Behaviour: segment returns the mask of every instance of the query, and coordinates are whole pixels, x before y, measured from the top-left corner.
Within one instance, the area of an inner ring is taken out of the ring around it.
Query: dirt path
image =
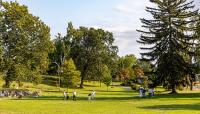
[[[131,87],[124,86],[120,86],[127,91],[132,91]]]

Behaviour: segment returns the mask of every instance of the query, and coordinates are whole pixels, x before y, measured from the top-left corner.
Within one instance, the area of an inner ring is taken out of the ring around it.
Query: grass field
[[[124,88],[119,86],[114,86],[109,88],[109,92],[107,92],[105,86],[99,87],[99,84],[88,83],[88,85],[83,89],[77,89],[78,99],[76,102],[71,100],[67,101],[62,100],[63,92],[58,92],[58,88],[45,85],[40,85],[36,86],[36,87],[30,84],[23,86],[26,88],[33,89],[42,90],[41,97],[37,98],[24,98],[20,100],[8,98],[0,98],[0,114],[179,114],[200,114],[200,94],[197,92],[193,92],[181,93],[177,95],[170,95],[162,92],[151,98],[139,98],[137,92],[133,91],[128,88]],[[91,90],[95,90],[97,92],[96,96],[96,100],[91,102],[87,100],[87,96]],[[74,90],[70,90],[71,93]]]

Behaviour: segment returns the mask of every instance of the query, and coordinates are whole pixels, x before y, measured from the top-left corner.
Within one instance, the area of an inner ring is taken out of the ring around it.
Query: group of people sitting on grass
[[[1,90],[0,93],[0,97],[17,97],[15,98],[21,99],[23,97],[39,97],[39,93],[35,91],[36,92],[31,92],[27,90],[23,91],[25,90]]]
[[[142,97],[146,97],[146,94],[147,90],[142,87],[140,87],[139,90],[139,96]],[[154,88],[149,88],[148,91],[149,98],[150,97],[154,96]]]
[[[92,92],[88,94],[88,99],[89,101],[94,100],[95,100],[96,91],[95,93],[94,89]],[[74,91],[72,93],[72,100],[75,101],[77,100],[77,93],[78,92]],[[69,100],[69,92],[64,91],[63,95],[64,93],[64,100]]]

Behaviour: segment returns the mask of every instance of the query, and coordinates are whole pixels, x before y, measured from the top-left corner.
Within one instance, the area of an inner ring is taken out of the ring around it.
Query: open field
[[[152,98],[139,98],[138,93],[129,89],[118,86],[114,86],[109,88],[109,92],[107,92],[105,86],[99,87],[99,84],[90,83],[90,85],[88,85],[83,89],[77,89],[78,97],[78,101],[71,101],[73,100],[66,101],[62,100],[63,92],[58,92],[58,88],[45,85],[39,85],[35,87],[30,85],[26,85],[23,87],[29,87],[29,89],[38,89],[42,88],[43,89],[41,94],[42,96],[38,98],[24,98],[20,100],[8,98],[0,98],[0,114],[175,114],[179,113],[186,114],[200,114],[200,94],[196,92],[181,93],[177,95],[162,94],[163,92],[156,96]],[[91,102],[87,100],[87,95],[91,90],[95,90],[97,92],[96,96],[97,96],[96,100]],[[71,92],[74,90],[69,90]]]

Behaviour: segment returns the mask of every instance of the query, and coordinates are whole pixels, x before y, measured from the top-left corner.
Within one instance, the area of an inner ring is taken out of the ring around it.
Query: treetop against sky
[[[66,34],[66,26],[69,21],[72,21],[75,27],[82,26],[101,28],[113,32],[116,39],[115,43],[119,48],[119,55],[122,56],[128,54],[134,54],[138,57],[140,56],[139,51],[140,53],[139,44],[135,42],[139,37],[139,33],[135,32],[137,28],[138,30],[141,26],[140,18],[149,18],[150,16],[145,10],[145,6],[151,6],[149,0],[58,0],[60,1],[52,0],[2,0],[5,1],[16,1],[22,4],[27,5],[31,13],[35,15],[40,17],[43,21],[51,27],[51,34],[53,38],[57,33]],[[194,0],[197,8],[200,7],[200,0]]]

